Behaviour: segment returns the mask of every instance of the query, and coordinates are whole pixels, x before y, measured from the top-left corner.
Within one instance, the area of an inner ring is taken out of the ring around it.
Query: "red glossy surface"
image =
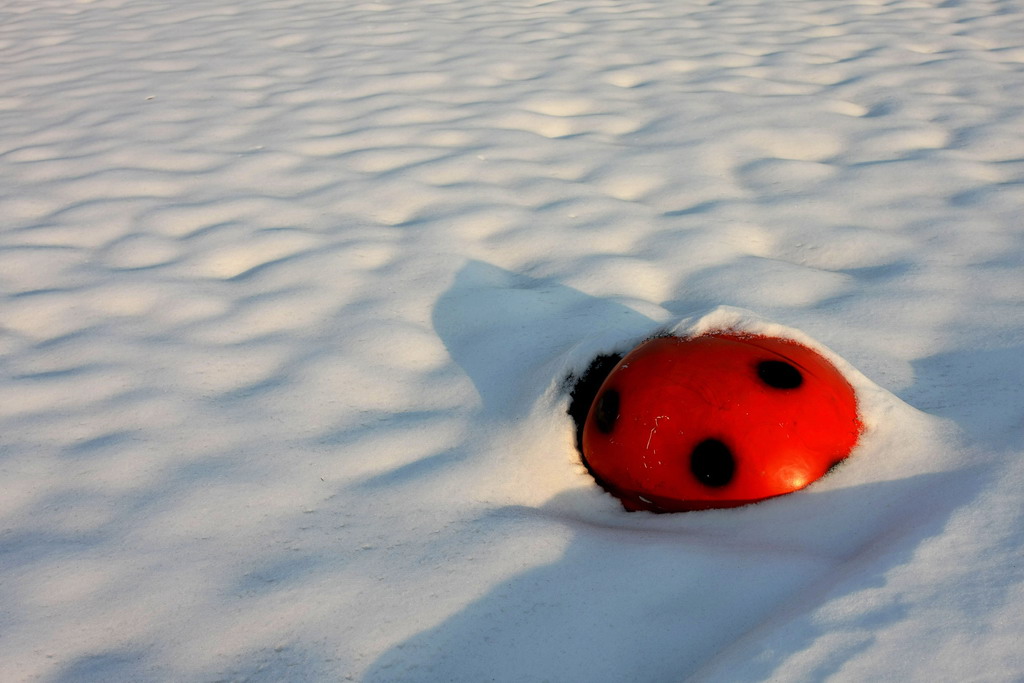
[[[583,454],[592,473],[605,488],[620,498],[627,509],[670,512],[738,506],[799,490],[824,475],[829,468],[849,455],[862,432],[854,390],[839,371],[818,353],[792,341],[770,337],[717,334],[692,338],[662,337],[645,341],[622,359],[605,380],[589,413],[583,430]]]

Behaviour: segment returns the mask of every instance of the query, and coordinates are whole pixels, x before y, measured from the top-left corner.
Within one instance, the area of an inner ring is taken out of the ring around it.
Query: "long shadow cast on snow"
[[[838,580],[861,572],[849,592],[883,587],[888,570],[910,561],[919,543],[941,532],[949,516],[917,512],[913,502],[927,496],[966,495],[958,475],[944,472],[805,496],[808,500],[778,501],[727,513],[736,526],[755,525],[768,531],[760,544],[736,542],[718,524],[719,538],[710,531],[661,530],[643,525],[618,527],[565,516],[565,510],[580,507],[573,491],[564,493],[539,508],[511,507],[494,510],[493,516],[511,525],[567,524],[575,535],[558,561],[514,575],[437,626],[408,639],[379,658],[365,675],[366,683],[460,681],[681,681],[743,636],[769,626],[775,618],[815,608]],[[787,505],[804,515],[822,514],[820,533],[843,533],[847,529],[826,526],[871,508],[890,506],[884,520],[845,520],[848,528],[858,523],[863,537],[847,552],[821,555],[771,538],[770,528],[757,518],[761,510],[773,517]],[[873,615],[873,628],[903,619],[904,609],[898,604]],[[792,653],[808,646],[826,633],[811,628],[798,636]],[[896,540],[885,538],[884,521],[900,520]],[[764,681],[772,675],[777,662],[764,660]]]
[[[517,419],[525,415],[552,379],[532,371],[589,336],[613,340],[627,348],[636,340],[657,331],[659,323],[644,315],[617,302],[599,299],[553,281],[520,275],[479,261],[470,261],[459,271],[453,284],[436,304],[433,319],[435,329],[451,357],[473,382],[482,402],[481,417],[489,419]]]
[[[969,442],[984,445],[987,449],[998,450],[1011,446],[1019,445],[1024,428],[1021,422],[1020,398],[1024,381],[1024,344],[993,349],[974,349],[943,353],[922,359],[914,363],[915,375],[921,379],[906,393],[908,400],[931,413],[954,420],[961,428]]]
[[[941,532],[953,511],[976,497],[982,481],[974,472],[931,473],[832,490],[811,489],[794,496],[736,510],[669,516],[587,510],[597,499],[567,490],[538,507],[504,506],[485,513],[499,546],[511,527],[519,534],[567,527],[572,534],[559,560],[509,577],[435,627],[415,635],[379,657],[365,675],[365,681],[672,681],[684,679],[746,634],[755,633],[786,612],[810,610],[845,577],[852,591],[884,584],[887,571],[909,561],[919,544]],[[435,307],[434,326],[453,358],[471,378],[482,399],[482,420],[520,419],[556,378],[549,375],[555,365],[537,362],[565,352],[600,321],[629,345],[659,328],[653,320],[614,302],[603,302],[567,287],[518,275],[481,263],[469,263]],[[901,619],[901,608],[895,605],[888,613],[875,615],[880,624]],[[808,631],[804,647],[823,634]],[[765,660],[765,675],[771,676],[773,662]],[[592,345],[594,353],[612,349]]]

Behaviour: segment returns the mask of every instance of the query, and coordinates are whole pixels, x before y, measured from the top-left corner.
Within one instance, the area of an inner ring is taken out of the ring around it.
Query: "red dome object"
[[[640,344],[616,365],[600,388],[586,418],[582,439],[583,458],[594,477],[628,509],[665,512],[734,507],[797,491],[816,480],[849,455],[862,432],[854,390],[838,370],[817,352],[788,339],[718,332],[690,338],[657,337]]]

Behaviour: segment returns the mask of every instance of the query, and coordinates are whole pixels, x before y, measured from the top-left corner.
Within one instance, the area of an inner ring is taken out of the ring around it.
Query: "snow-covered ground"
[[[1021,680],[1024,658],[1024,0],[0,0],[0,681],[312,680],[565,682]],[[629,513],[591,481],[576,454],[563,379],[595,358],[674,325],[776,325],[830,348],[859,391],[867,432],[849,462],[808,490],[748,508],[673,515]]]

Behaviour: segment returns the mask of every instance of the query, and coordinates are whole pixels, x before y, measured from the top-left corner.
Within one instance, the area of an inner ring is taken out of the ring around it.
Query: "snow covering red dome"
[[[716,333],[687,338],[669,336],[650,339],[636,347],[615,366],[600,388],[586,418],[582,438],[583,459],[597,480],[629,509],[668,512],[739,506],[796,491],[816,480],[849,455],[862,431],[854,388],[830,362],[811,349],[788,339],[730,333]]]

